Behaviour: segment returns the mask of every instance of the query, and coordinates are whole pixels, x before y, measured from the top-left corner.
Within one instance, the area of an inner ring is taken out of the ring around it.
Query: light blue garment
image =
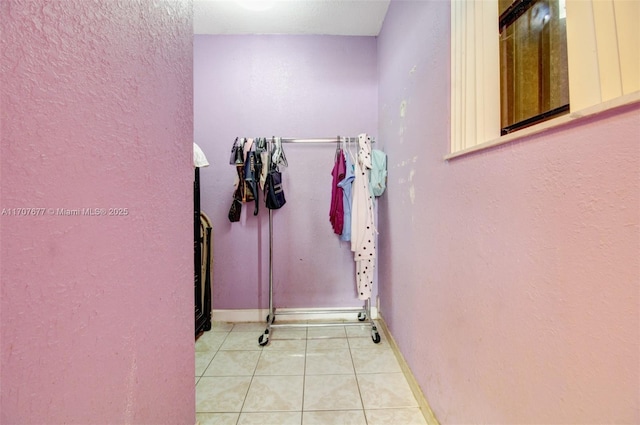
[[[343,189],[343,199],[344,221],[343,230],[339,240],[346,241],[350,241],[351,237],[351,222],[352,200],[352,185],[355,177],[354,170],[354,165],[351,160],[350,155],[346,153],[345,158],[345,178],[338,183],[338,186]]]
[[[387,171],[387,157],[385,153],[379,150],[373,149],[372,152],[372,168],[370,174],[370,190],[372,196],[379,197],[384,193],[386,187]]]

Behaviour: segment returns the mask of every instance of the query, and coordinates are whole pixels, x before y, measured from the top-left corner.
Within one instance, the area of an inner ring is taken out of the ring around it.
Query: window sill
[[[518,140],[569,124],[574,123],[586,118],[595,116],[606,111],[637,103],[640,103],[640,90],[632,93],[612,99],[576,112],[571,112],[565,115],[517,131],[486,142],[481,143],[472,147],[446,155],[444,159],[449,160],[468,155],[472,153],[491,148]]]

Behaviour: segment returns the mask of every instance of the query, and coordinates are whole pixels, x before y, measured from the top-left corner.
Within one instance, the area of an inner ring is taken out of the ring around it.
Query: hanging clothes
[[[282,138],[278,137],[274,137],[272,140],[274,144],[271,155],[271,168],[275,167],[280,170],[281,168],[289,166],[282,145]]]
[[[246,196],[246,200],[254,199],[254,216],[258,214],[259,208],[259,174],[260,162],[259,157],[254,150],[250,150],[246,155],[244,170],[244,179],[246,187],[246,193],[252,196]]]
[[[378,197],[382,195],[386,189],[387,171],[387,155],[383,152],[376,149],[372,149],[372,166],[370,174],[370,188],[373,196]]]
[[[228,215],[229,220],[232,222],[237,222],[240,220],[243,200],[245,196],[244,193],[245,186],[244,179],[244,148],[245,138],[236,138],[232,147],[229,163],[235,167],[237,172],[235,176],[234,183],[233,200]]]
[[[260,161],[259,184],[260,190],[264,191],[265,185],[266,180],[269,169],[269,160],[270,154],[268,150],[267,142],[265,138],[260,138],[257,140],[256,153],[259,157]]]
[[[252,150],[254,138],[243,138],[243,154],[244,162],[240,171],[239,169],[239,179],[243,187],[242,190],[243,197],[241,202],[246,203],[254,200],[254,189],[252,186],[251,171],[252,173],[250,154]]]
[[[354,259],[356,263],[356,280],[359,299],[365,300],[371,297],[374,274],[376,252],[373,198],[370,189],[370,171],[372,166],[371,151],[371,138],[365,134],[359,134],[358,139],[358,154],[355,166],[355,176],[353,184],[353,196],[351,230],[351,249],[354,253]]]
[[[237,171],[234,181],[234,198],[243,203],[246,202],[246,197],[245,170],[244,172],[246,154],[245,147],[247,144],[247,138],[236,138],[233,146],[230,164],[235,166]]]
[[[345,241],[351,241],[351,227],[352,205],[352,187],[355,176],[354,171],[354,161],[350,152],[347,151],[345,155],[345,174],[344,179],[339,182],[338,185],[343,191],[343,206],[344,210],[343,219],[344,224],[342,233],[340,236],[340,240]]]
[[[343,189],[337,184],[344,179],[345,171],[346,168],[344,155],[341,149],[336,152],[335,163],[331,173],[332,175],[331,203],[329,217],[335,234],[341,235],[343,232],[344,220]]]

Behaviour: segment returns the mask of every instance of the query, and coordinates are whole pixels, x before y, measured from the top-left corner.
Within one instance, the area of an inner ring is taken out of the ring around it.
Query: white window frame
[[[450,152],[444,159],[450,159],[544,131],[580,118],[632,103],[640,102],[640,0],[566,0],[567,37],[570,110],[567,114],[500,137],[500,71],[498,17],[498,0],[451,0],[451,135]]]

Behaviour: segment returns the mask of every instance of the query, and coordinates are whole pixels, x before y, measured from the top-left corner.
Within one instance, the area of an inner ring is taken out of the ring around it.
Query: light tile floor
[[[205,333],[196,341],[196,417],[201,425],[397,425],[427,425],[386,337],[380,332],[381,342],[374,345],[369,326],[346,326],[272,329],[269,345],[262,347],[258,344],[258,337],[265,331],[264,323],[234,323],[215,322],[211,331]]]

